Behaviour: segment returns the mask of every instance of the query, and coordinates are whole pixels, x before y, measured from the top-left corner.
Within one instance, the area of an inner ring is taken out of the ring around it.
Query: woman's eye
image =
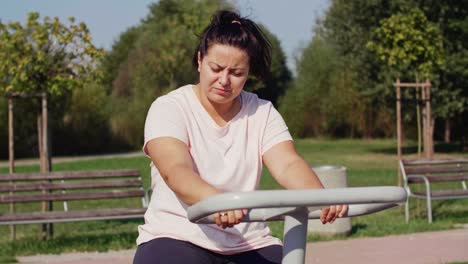
[[[211,68],[213,72],[220,72],[221,70],[221,68]]]

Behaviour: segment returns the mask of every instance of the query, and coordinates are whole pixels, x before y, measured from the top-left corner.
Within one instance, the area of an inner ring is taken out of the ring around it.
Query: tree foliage
[[[418,75],[414,78],[430,78],[436,66],[442,66],[443,62],[443,54],[442,37],[439,29],[434,25],[429,22],[423,12],[416,8],[411,8],[408,12],[395,14],[388,18],[380,21],[381,26],[374,30],[375,38],[367,43],[367,48],[375,52],[379,59],[390,67],[395,68],[398,73],[410,70]]]
[[[143,128],[147,110],[154,99],[182,85],[196,82],[196,74],[191,64],[191,60],[196,44],[196,34],[202,31],[204,25],[208,24],[211,14],[222,6],[222,2],[213,0],[205,1],[171,0],[163,0],[150,5],[148,14],[141,24],[122,34],[122,38],[118,39],[105,61],[104,68],[116,70],[104,73],[109,77],[107,81],[112,83],[110,94],[110,122],[113,133],[118,137],[135,147],[140,147],[143,136]],[[128,49],[118,49],[124,46]]]
[[[149,6],[149,13],[142,23],[128,30],[122,34],[104,60],[103,66],[106,86],[110,85],[111,102],[109,107],[112,114],[110,120],[112,131],[120,138],[135,147],[140,147],[143,136],[143,128],[147,110],[154,99],[166,93],[183,85],[197,82],[198,74],[192,65],[192,57],[195,51],[198,39],[197,35],[201,33],[205,26],[209,24],[212,14],[217,10],[224,8],[233,9],[231,5],[226,2],[218,0],[204,0],[200,1],[186,0],[163,0]],[[273,49],[272,78],[264,83],[260,83],[254,78],[249,78],[245,88],[250,91],[254,91],[262,97],[270,100],[276,103],[278,99],[284,92],[291,78],[291,74],[286,66],[284,54],[277,38],[264,27],[262,27],[266,34],[271,40]]]
[[[455,131],[467,131],[462,124],[463,117],[467,116],[467,69],[466,65],[468,22],[466,1],[451,1],[447,2],[420,0],[405,1],[401,0],[357,0],[353,1],[333,0],[325,16],[316,23],[314,37],[305,49],[297,64],[298,74],[294,87],[283,101],[306,107],[301,114],[289,115],[288,124],[294,119],[300,119],[290,124],[297,124],[298,135],[309,136],[313,135],[356,136],[372,137],[381,136],[393,136],[395,129],[395,94],[393,85],[398,71],[403,81],[415,81],[416,77],[429,77],[432,85],[431,90],[433,113],[436,118],[436,130],[440,118],[451,118],[458,127]],[[326,83],[322,82],[319,75],[314,73],[325,67],[329,65],[331,70],[325,73],[328,79]],[[415,112],[409,103],[406,120],[413,120]],[[294,107],[281,105],[282,110]],[[343,108],[345,101],[350,108]],[[326,109],[338,109],[327,113]],[[319,53],[329,58],[320,58]],[[335,100],[327,100],[334,96]],[[324,52],[325,47],[330,51]],[[321,96],[317,101],[317,95]]]
[[[97,114],[102,105],[90,104],[96,99],[91,97],[82,97],[84,91],[89,91],[92,87],[99,95],[99,87],[88,85],[94,83],[99,74],[98,68],[100,59],[105,51],[96,48],[92,43],[90,32],[84,23],[76,23],[74,18],[70,18],[68,24],[63,23],[57,18],[46,17],[41,21],[38,13],[33,12],[28,15],[27,21],[23,24],[19,22],[0,23],[0,89],[0,94],[11,92],[31,93],[44,92],[48,95],[49,125],[52,135],[53,153],[65,153],[65,145],[72,146],[68,150],[75,150],[79,148],[77,141],[69,142],[73,138],[70,134],[78,134],[96,128],[95,124],[90,124],[88,117],[102,124],[106,124],[106,117]],[[37,126],[36,116],[39,108],[37,100],[14,100],[15,152],[17,156],[25,156],[37,155]],[[2,97],[0,111],[1,135],[3,135],[0,144],[6,146],[8,130],[6,101]],[[96,137],[85,139],[88,144],[98,143],[100,139]],[[7,148],[2,148],[0,156],[5,157]],[[96,144],[94,151],[103,145]],[[88,107],[79,107],[86,103]],[[100,135],[105,135],[100,129]],[[86,116],[77,117],[82,114]]]
[[[52,95],[61,95],[63,91],[74,88],[83,80],[83,76],[95,70],[96,61],[103,55],[103,51],[96,48],[92,43],[89,31],[84,23],[75,24],[74,18],[69,19],[70,25],[68,26],[60,22],[57,17],[51,19],[47,16],[40,23],[38,13],[33,12],[29,14],[25,25],[15,22],[4,24],[0,22],[0,62],[0,92],[46,92]]]

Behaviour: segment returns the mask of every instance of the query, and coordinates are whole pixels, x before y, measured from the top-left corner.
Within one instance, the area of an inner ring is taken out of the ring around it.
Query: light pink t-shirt
[[[150,140],[160,137],[172,137],[180,140],[187,145],[198,173],[205,181],[220,189],[227,191],[254,191],[258,187],[262,170],[262,155],[275,144],[292,139],[284,120],[270,102],[258,98],[255,94],[243,91],[241,94],[242,106],[238,114],[223,127],[218,126],[202,106],[194,92],[193,85],[187,85],[182,87],[156,99],[151,106],[148,113],[145,126],[145,143],[143,148],[146,153],[146,145]],[[145,224],[138,227],[139,235],[137,239],[137,245],[159,237],[167,237],[186,241],[218,253],[227,254],[232,254],[282,243],[279,239],[272,237],[266,223],[241,223],[231,228],[223,229],[213,224],[193,224],[187,218],[187,205],[176,197],[173,191],[168,187],[155,166],[151,162],[151,173],[153,194],[147,211],[145,215]]]

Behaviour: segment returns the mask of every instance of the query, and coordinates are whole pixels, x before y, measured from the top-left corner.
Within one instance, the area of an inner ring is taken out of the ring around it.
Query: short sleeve
[[[289,132],[288,128],[284,120],[278,111],[274,107],[271,103],[270,105],[269,112],[265,129],[262,142],[262,155],[272,147],[277,144],[281,142],[291,140],[292,142],[292,137]]]
[[[163,98],[159,98],[154,101],[149,109],[145,122],[144,135],[144,143],[143,150],[147,155],[146,145],[150,140],[161,137],[172,137],[180,140],[188,145],[188,140],[187,131],[182,110],[175,102]]]

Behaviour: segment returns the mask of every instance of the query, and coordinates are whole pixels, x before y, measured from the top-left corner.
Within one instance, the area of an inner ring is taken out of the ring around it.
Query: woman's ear
[[[199,50],[197,53],[197,58],[198,67],[197,69],[199,73],[201,69],[201,55]]]

